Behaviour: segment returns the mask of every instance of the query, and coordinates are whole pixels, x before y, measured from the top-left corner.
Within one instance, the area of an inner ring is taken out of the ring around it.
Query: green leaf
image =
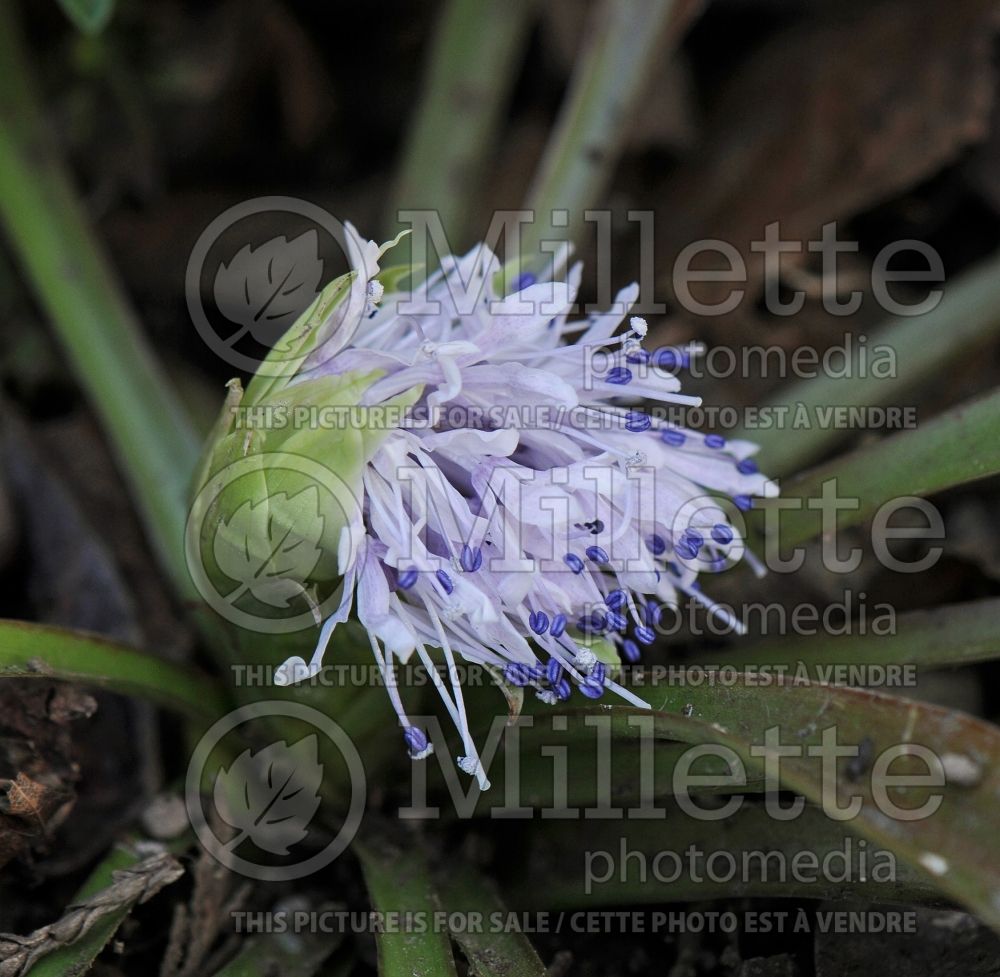
[[[781,499],[801,499],[801,507],[780,511],[779,534],[782,547],[794,546],[824,531],[820,509],[808,507],[808,501],[821,499],[823,484],[834,481],[838,498],[858,501],[856,507],[839,511],[837,525],[840,530],[865,520],[890,500],[912,496],[922,497],[1000,472],[1000,390],[988,395],[962,404],[911,431],[905,431],[858,450],[782,483]],[[768,500],[758,503],[757,511],[777,510],[778,502]]]
[[[88,972],[96,958],[111,939],[128,914],[129,909],[125,908],[99,921],[81,940],[73,944],[63,947],[42,959],[31,968],[30,977],[78,977]],[[135,853],[123,848],[115,848],[93,871],[76,895],[75,901],[81,901],[89,898],[111,885],[116,871],[129,868],[138,863],[139,859]]]
[[[444,8],[426,64],[426,78],[416,109],[386,218],[387,227],[398,227],[397,212],[408,209],[436,209],[454,250],[460,252],[467,241],[470,220],[480,201],[486,168],[496,148],[497,130],[525,51],[525,40],[535,7],[534,0],[508,0],[500,5],[492,0],[448,0]]]
[[[318,544],[324,532],[324,522],[319,503],[319,492],[317,486],[308,486],[292,497],[285,493],[278,493],[256,502],[248,498],[228,519],[220,523],[213,542],[215,560],[220,570],[256,599],[272,607],[286,608],[293,597],[300,596],[321,555]]]
[[[979,600],[906,613],[897,617],[893,634],[877,634],[792,636],[735,646],[713,656],[713,661],[741,668],[748,666],[802,666],[811,680],[823,681],[831,666],[918,665],[925,667],[952,667],[1000,659],[1000,598],[988,598]]]
[[[96,34],[102,31],[108,22],[114,10],[115,0],[57,0],[65,13],[78,29],[87,34]]]
[[[632,124],[653,65],[669,56],[680,31],[671,29],[672,16],[677,6],[673,0],[604,0],[593,6],[587,46],[577,62],[563,106],[531,188],[526,206],[535,212],[535,221],[524,228],[521,253],[527,265],[538,271],[549,259],[540,246],[544,241],[577,240],[584,225],[584,210],[599,204]],[[552,210],[568,209],[568,227],[553,224]]]
[[[443,908],[451,914],[476,914],[473,918],[484,920],[484,931],[476,932],[474,927],[459,927],[452,936],[465,953],[471,967],[471,972],[479,977],[546,977],[546,968],[526,936],[513,927],[494,927],[488,922],[492,919],[508,919],[508,910],[491,879],[477,871],[466,858],[456,858],[437,876],[438,892]],[[581,844],[575,855],[588,846]]]
[[[248,385],[243,402],[244,406],[252,406],[281,390],[317,345],[322,332],[321,328],[335,309],[347,298],[355,272],[351,271],[341,276],[328,284],[269,353]]]
[[[229,703],[212,679],[189,668],[157,658],[96,635],[20,621],[0,620],[0,678],[31,679],[58,679],[107,688],[126,695],[138,695],[156,704],[203,719],[216,720],[230,708]]]
[[[366,411],[358,407],[366,389],[381,375],[375,372],[321,376],[275,391],[254,404],[239,424],[229,425],[225,413],[246,408],[246,399],[240,400],[238,387],[231,385],[227,402],[200,469],[201,482],[188,531],[188,548],[214,592],[243,611],[255,600],[254,613],[268,617],[297,598],[308,604],[309,587],[339,580],[339,552],[343,529],[360,524],[364,465],[394,428],[403,412],[419,398],[422,388],[416,387]]]
[[[448,934],[432,925],[434,913],[442,909],[435,896],[429,869],[414,839],[405,839],[404,847],[397,847],[388,837],[390,832],[386,829],[376,834],[370,831],[363,838],[355,840],[354,849],[359,856],[374,911],[383,914],[399,914],[397,918],[404,921],[403,926],[385,926],[384,931],[376,933],[380,977],[456,977],[456,970]],[[422,927],[404,926],[407,914],[413,919],[414,914],[426,924]]]
[[[868,334],[867,353],[882,345],[895,351],[897,373],[889,378],[859,369],[859,348],[856,344],[849,375],[842,377],[820,377],[782,386],[764,408],[793,411],[801,404],[812,419],[819,410],[833,406],[856,407],[906,404],[905,397],[923,382],[940,377],[950,363],[985,345],[1000,332],[1000,254],[947,284],[938,307],[923,315],[896,318]],[[802,428],[780,427],[743,430],[733,435],[755,441],[762,447],[759,457],[762,469],[775,477],[801,469],[837,441],[851,433],[849,428],[815,424]]]
[[[0,113],[0,213],[8,241],[64,347],[73,368],[89,396],[129,483],[130,494],[163,566],[181,598],[196,597],[184,555],[184,528],[187,518],[190,481],[199,457],[200,437],[179,397],[160,368],[133,308],[119,283],[102,242],[93,231],[88,215],[77,196],[48,124],[46,108],[38,95],[12,2],[0,6],[0,76],[5,84]],[[74,3],[67,8],[93,9],[95,4]]]
[[[667,805],[664,819],[616,821],[604,820],[532,822],[519,839],[520,869],[504,889],[508,901],[522,910],[553,911],[593,906],[630,906],[738,898],[790,898],[863,901],[867,903],[928,903],[941,901],[935,887],[908,865],[896,863],[895,878],[871,877],[876,861],[871,847],[863,847],[845,826],[827,818],[818,807],[807,805],[798,819],[777,822],[759,802],[747,802],[734,814],[721,821],[699,821],[685,816],[676,805]],[[789,869],[796,860],[812,856],[830,868],[810,881],[798,881]],[[739,868],[734,879],[727,879],[724,866],[711,875],[704,871],[707,858],[718,851],[733,859]],[[683,871],[673,879],[677,865],[688,866],[690,850],[700,856],[693,872]],[[584,851],[590,853],[591,892],[586,891]],[[883,869],[891,859],[879,855],[877,861]],[[782,876],[778,859],[786,865]]]
[[[613,747],[651,735],[657,751],[663,741],[723,744],[734,751],[757,782],[748,783],[748,789],[758,789],[762,761],[749,755],[750,746],[765,747],[765,730],[774,729],[782,746],[796,746],[800,755],[780,758],[780,784],[819,804],[835,799],[842,806],[855,797],[861,799],[858,813],[847,823],[850,830],[888,849],[943,893],[980,915],[985,922],[1000,930],[1000,838],[996,830],[996,798],[1000,790],[1000,728],[954,710],[861,689],[787,681],[763,681],[738,674],[700,673],[661,689],[646,690],[646,697],[657,709],[651,712],[622,707],[570,711],[566,733],[553,733],[538,724],[521,732],[525,745],[558,742],[573,751],[593,752],[597,731],[603,723]],[[889,784],[877,771],[878,758],[889,749],[906,754],[891,763],[889,773],[927,773],[924,760],[910,760],[915,751],[930,750],[940,759],[947,781],[946,787],[918,786],[890,790],[891,800],[901,808],[918,809],[936,794],[941,796],[940,806],[928,816],[913,821],[891,816],[876,801],[877,792]],[[825,729],[835,728],[838,744],[871,754],[863,763],[858,756],[837,761],[835,778],[824,777],[821,753],[809,757],[807,747],[820,747]],[[639,783],[620,784],[620,757],[613,751],[610,765],[615,803],[639,790]]]
[[[97,920],[80,939],[62,946],[43,957],[29,969],[29,977],[80,977],[90,971],[97,957],[112,939],[141,896],[138,892],[132,901],[124,902]],[[132,869],[143,860],[133,848],[115,847],[92,872],[75,896],[72,905],[77,905],[98,896],[115,882],[116,873]]]

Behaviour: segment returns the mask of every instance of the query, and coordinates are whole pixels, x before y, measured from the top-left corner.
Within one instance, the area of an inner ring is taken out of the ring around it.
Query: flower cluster
[[[777,493],[751,460],[755,445],[669,425],[655,408],[700,401],[680,394],[677,374],[690,354],[674,349],[645,349],[647,322],[628,313],[639,293],[635,284],[619,292],[610,311],[570,320],[581,275],[578,264],[560,281],[538,281],[524,273],[506,290],[500,261],[484,246],[443,262],[439,271],[413,290],[399,290],[377,265],[383,251],[349,229],[354,269],[346,296],[319,327],[317,341],[287,383],[289,389],[325,377],[351,378],[363,408],[405,401],[409,419],[367,443],[358,478],[359,505],[344,533],[355,545],[341,546],[343,593],[339,608],[324,622],[311,661],[291,657],[276,673],[278,684],[290,684],[317,673],[334,628],[355,611],[368,636],[412,757],[431,752],[426,733],[409,719],[393,680],[393,664],[417,656],[427,667],[463,742],[458,767],[489,785],[468,725],[456,659],[498,668],[509,684],[532,689],[547,704],[567,700],[575,691],[593,700],[610,690],[633,704],[646,705],[613,679],[618,658],[633,662],[654,639],[660,607],[687,595],[724,614],[699,588],[698,572],[722,569],[744,554],[743,541],[731,515],[750,507],[752,496]],[[430,649],[442,650],[450,682],[433,666]]]

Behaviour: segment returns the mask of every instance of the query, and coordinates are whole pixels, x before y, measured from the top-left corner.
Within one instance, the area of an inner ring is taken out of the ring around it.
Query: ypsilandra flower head
[[[412,757],[431,752],[426,733],[409,719],[393,679],[393,665],[416,657],[425,664],[463,741],[460,769],[488,783],[468,725],[456,660],[498,668],[508,684],[532,689],[546,703],[613,693],[641,707],[646,704],[613,680],[620,660],[634,662],[652,641],[662,608],[687,596],[728,618],[699,588],[699,572],[724,569],[745,554],[732,512],[750,508],[752,496],[777,493],[751,460],[755,445],[668,424],[665,406],[700,402],[679,392],[678,373],[691,351],[645,348],[647,322],[628,313],[639,293],[635,284],[619,292],[610,311],[570,321],[582,270],[577,264],[562,281],[537,281],[525,273],[507,290],[499,260],[485,247],[443,261],[439,271],[411,290],[398,289],[399,275],[378,269],[386,248],[362,240],[348,227],[353,272],[330,285],[271,354],[281,354],[250,383],[243,405],[343,406],[354,409],[351,423],[305,430],[250,432],[221,428],[206,461],[205,478],[236,458],[276,450],[313,456],[348,486],[353,504],[325,513],[324,534],[336,559],[317,560],[308,579],[275,579],[277,594],[307,593],[316,579],[343,580],[338,604],[322,623],[312,660],[289,658],[276,671],[275,682],[288,685],[316,674],[335,628],[354,612],[367,633]],[[269,477],[265,465],[261,474],[270,503],[258,509],[224,493],[214,503],[215,561],[222,566],[217,529],[234,532],[234,523],[282,522],[283,539],[300,531],[292,486]],[[255,543],[242,532],[231,546],[269,548],[272,531]],[[448,682],[433,665],[431,649],[443,652]]]

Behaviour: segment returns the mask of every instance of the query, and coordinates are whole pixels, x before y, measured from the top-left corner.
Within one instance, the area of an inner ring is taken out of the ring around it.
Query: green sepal
[[[386,267],[380,271],[376,278],[383,286],[386,292],[390,293],[398,290],[400,285],[409,278],[413,278],[425,267],[423,263],[405,263]]]
[[[399,415],[420,397],[423,387],[417,387],[364,412],[358,406],[366,390],[383,374],[379,370],[364,374],[326,375],[286,387],[246,410],[233,389],[215,430],[225,432],[216,440],[203,465],[202,486],[210,484],[204,513],[199,513],[200,529],[198,545],[203,567],[215,587],[223,593],[234,568],[278,578],[271,589],[280,594],[307,593],[314,585],[335,582],[341,571],[338,554],[344,529],[361,523],[364,466],[398,424]],[[261,584],[256,588],[267,595],[269,585]]]
[[[336,308],[348,297],[356,272],[351,271],[329,283],[271,350],[248,385],[244,399],[244,406],[253,406],[280,390],[295,376],[308,356],[316,349],[322,332],[321,328]]]

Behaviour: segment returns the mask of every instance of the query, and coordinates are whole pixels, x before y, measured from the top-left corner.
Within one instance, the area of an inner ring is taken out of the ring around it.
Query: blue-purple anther
[[[588,558],[598,564],[605,564],[609,563],[609,557],[606,551],[602,547],[594,545],[587,548],[585,552]]]
[[[411,756],[417,756],[424,753],[428,747],[428,740],[424,731],[418,727],[408,726],[403,731],[404,738]]]
[[[605,381],[610,384],[619,385],[624,385],[628,384],[632,381],[633,377],[632,371],[626,367],[613,367],[605,377]]]
[[[465,572],[470,573],[476,572],[481,568],[483,561],[483,556],[481,548],[473,548],[466,544],[462,548],[460,556],[460,564]]]
[[[538,635],[543,635],[547,631],[549,624],[548,616],[541,611],[529,613],[529,626],[534,633]]]

